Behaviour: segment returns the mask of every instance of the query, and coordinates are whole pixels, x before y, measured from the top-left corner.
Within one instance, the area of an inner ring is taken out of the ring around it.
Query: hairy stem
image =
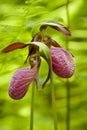
[[[32,84],[32,88],[31,101],[31,109],[30,122],[30,130],[33,130],[33,124],[34,120],[33,122],[34,118],[33,120],[34,116],[34,91],[35,87],[35,83],[34,80]]]

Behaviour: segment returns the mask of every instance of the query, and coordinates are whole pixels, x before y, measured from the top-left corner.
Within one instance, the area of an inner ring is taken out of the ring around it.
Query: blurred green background
[[[56,21],[63,24],[63,25],[68,26],[72,33],[72,37],[69,37],[69,41],[67,44],[67,37],[62,34],[61,33],[49,28],[47,32],[53,39],[60,43],[62,47],[66,48],[74,55],[74,59],[76,63],[76,69],[75,73],[73,77],[69,79],[70,93],[70,130],[87,130],[87,0],[52,0],[54,1],[48,0],[0,0],[0,50],[1,50],[8,45],[13,42],[17,41],[28,42],[32,39],[32,35],[38,31],[37,25],[41,22],[46,21]],[[28,51],[27,47],[26,49],[17,50],[6,54],[0,54],[0,130],[29,130],[30,118],[31,96],[31,90],[32,86],[30,86],[28,92],[24,98],[20,100],[16,101],[11,99],[8,95],[8,88],[10,81],[11,77],[15,71],[19,68],[24,67],[24,62],[26,58]],[[39,82],[40,80],[38,92],[35,90],[35,95],[34,118],[34,130],[53,130],[53,123],[52,114],[51,99],[49,82],[43,90],[42,88],[42,84],[46,77],[48,69],[46,62],[42,58],[42,62],[39,73]],[[67,80],[57,77],[54,73],[54,80],[56,100],[56,104],[59,130],[66,130],[66,115],[67,107],[66,103],[67,91]],[[67,1],[69,8],[67,11]],[[69,17],[66,17],[68,13]]]

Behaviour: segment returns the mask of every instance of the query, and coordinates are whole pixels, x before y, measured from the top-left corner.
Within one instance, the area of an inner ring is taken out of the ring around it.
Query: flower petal
[[[68,28],[61,24],[57,22],[56,23],[54,22],[47,22],[43,23],[40,27],[40,31],[41,31],[45,30],[48,26],[64,34],[64,35],[71,36],[71,33]]]
[[[36,66],[32,68],[23,68],[21,69],[16,71],[13,76],[9,87],[9,96],[14,99],[20,99],[24,97],[28,89],[28,87],[33,80],[35,79],[37,72],[37,67]]]
[[[73,74],[75,70],[75,65],[72,55],[66,50],[62,48],[58,47],[56,48],[51,48],[50,51],[51,51],[52,63],[53,71],[59,76],[63,78],[70,78]]]
[[[0,52],[5,53],[16,50],[17,49],[21,49],[29,45],[24,43],[18,42],[14,42],[16,43],[13,43],[5,48]]]

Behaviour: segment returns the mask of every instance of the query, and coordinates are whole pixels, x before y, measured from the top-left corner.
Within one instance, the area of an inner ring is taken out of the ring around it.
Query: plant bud
[[[66,50],[62,48],[56,47],[58,48],[51,48],[50,51],[51,51],[52,63],[53,71],[59,76],[63,78],[70,78],[73,74],[75,70],[75,64],[72,56],[71,53],[70,53]]]
[[[9,90],[9,96],[14,99],[20,99],[24,97],[28,89],[28,87],[32,81],[36,78],[37,71],[37,67],[36,66],[32,68],[23,68],[19,70],[17,70],[14,74],[10,83]]]

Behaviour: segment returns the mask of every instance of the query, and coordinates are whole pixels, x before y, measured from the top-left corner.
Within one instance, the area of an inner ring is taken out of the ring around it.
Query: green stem
[[[70,86],[68,78],[66,82],[67,92],[67,118],[66,125],[67,123],[66,127],[66,130],[70,130]]]
[[[51,64],[51,68],[50,72],[51,70],[50,76],[50,80],[51,92],[52,106],[53,113],[54,119],[54,130],[58,130],[57,121],[57,115],[56,108],[55,95],[54,86],[53,82],[53,78],[52,67],[52,62]]]
[[[34,80],[32,84],[32,88],[31,101],[31,109],[30,122],[30,130],[33,130],[33,122],[34,118],[33,120],[34,116],[34,91],[35,87],[35,83]]]

